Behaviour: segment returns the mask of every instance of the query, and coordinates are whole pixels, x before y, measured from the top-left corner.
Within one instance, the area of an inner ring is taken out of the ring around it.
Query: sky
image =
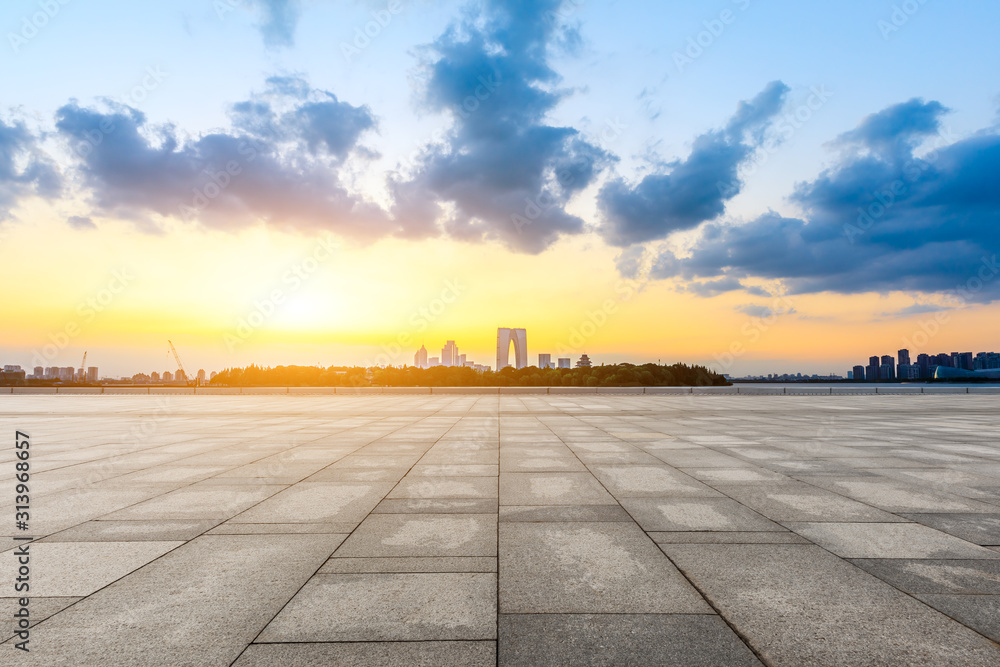
[[[998,350],[1000,275],[996,257],[1000,240],[1000,6],[995,2],[946,3],[940,0],[809,2],[744,0],[672,1],[177,0],[169,3],[62,0],[11,0],[0,5],[0,364],[78,366],[83,354],[108,377],[177,369],[166,343],[173,340],[188,371],[257,364],[408,364],[422,344],[435,356],[449,339],[477,363],[494,365],[496,327],[526,327],[529,353],[614,362],[702,363],[732,375],[796,372],[841,374],[875,354]]]

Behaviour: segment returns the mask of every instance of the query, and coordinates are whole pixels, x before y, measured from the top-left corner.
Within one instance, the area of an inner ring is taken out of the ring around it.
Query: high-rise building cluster
[[[98,367],[92,366],[85,368],[63,367],[46,367],[38,366],[34,367],[32,373],[28,374],[20,365],[4,365],[3,370],[5,381],[20,380],[47,380],[71,383],[96,383],[100,380]]]
[[[527,332],[522,328],[502,328],[497,329],[496,367],[498,371],[511,366],[517,369],[528,368]],[[460,354],[456,342],[448,339],[442,349],[440,357],[429,357],[425,345],[415,352],[413,366],[424,369],[437,366],[468,366],[479,372],[490,371],[491,367],[478,364],[467,360],[465,354]],[[572,369],[572,360],[568,358],[558,358],[554,363],[551,354],[539,353],[537,368],[542,369]],[[587,354],[583,354],[577,362],[576,367],[591,367],[592,363]],[[513,364],[510,355],[512,345],[514,353]]]
[[[899,349],[895,358],[889,355],[875,356],[870,357],[867,365],[856,365],[849,374],[849,378],[856,381],[879,382],[902,380],[922,380],[934,378],[938,367],[951,368],[972,372],[1000,369],[1000,352],[981,352],[975,355],[970,352],[955,352],[932,355],[919,354],[914,363],[908,349]]]

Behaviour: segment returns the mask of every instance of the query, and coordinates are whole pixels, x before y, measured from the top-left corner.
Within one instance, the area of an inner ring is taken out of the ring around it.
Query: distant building
[[[47,379],[55,379],[59,377],[59,367],[47,367],[43,376]]]
[[[910,354],[908,349],[900,349],[897,354],[898,364],[901,365],[908,365],[911,363],[910,358]]]
[[[458,365],[458,349],[455,341],[451,340],[446,342],[441,354],[441,365],[446,366],[454,366]]]
[[[198,382],[203,384],[206,380],[206,371],[203,369],[198,369],[196,377]]]
[[[60,381],[65,382],[73,382],[75,375],[75,369],[72,367],[60,367],[59,370],[58,377]]]
[[[462,354],[458,355],[458,361],[456,365],[462,367],[467,366],[468,364],[467,359],[467,355],[465,354]]]
[[[1000,354],[993,352],[982,352],[977,354],[973,361],[973,370],[987,370],[1000,369]]]
[[[98,367],[92,367],[87,367],[86,378],[86,383],[97,383],[99,379]]]
[[[162,381],[165,382],[172,382],[173,380],[173,374],[169,371],[167,371],[163,373],[162,377]]]
[[[879,369],[879,380],[884,381],[891,381],[895,379],[895,359],[889,355],[883,355],[881,358],[881,363]]]
[[[439,357],[430,357],[428,360],[428,367],[432,367],[441,366]]]
[[[174,375],[175,381],[187,381],[186,373],[182,369],[178,369]]]
[[[216,377],[218,373],[214,371],[212,372],[211,373],[209,379],[212,380]]]
[[[587,354],[583,354],[576,363],[576,367],[581,368],[588,368],[592,366],[591,360]]]
[[[571,358],[558,358],[557,360],[558,368],[563,369],[567,369],[571,368]]]
[[[428,368],[428,354],[426,349],[423,345],[415,354],[414,357],[414,365],[418,368]]]
[[[869,363],[866,369],[866,380],[870,382],[877,382],[880,378],[879,371],[880,365],[879,356],[873,356],[869,358]]]
[[[862,365],[858,365],[853,367],[853,379],[856,381],[865,381],[865,369]]]
[[[499,371],[506,367],[510,366],[510,345],[514,345],[515,359],[514,367],[520,369],[528,366],[528,358],[526,330],[522,328],[497,328],[497,370]]]
[[[547,369],[552,367],[551,358],[551,354],[538,354],[538,368],[543,369]]]
[[[45,373],[44,368],[40,366],[35,366],[33,372],[33,374],[36,379],[42,379],[45,377]]]
[[[160,375],[159,373],[154,371],[150,375],[150,381],[153,382],[160,382]]]

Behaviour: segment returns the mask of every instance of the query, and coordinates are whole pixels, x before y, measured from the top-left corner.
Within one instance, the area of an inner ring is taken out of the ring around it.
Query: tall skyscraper
[[[526,335],[526,330],[522,328],[498,328],[497,337],[497,372],[510,365],[510,345],[513,343],[515,354],[515,360],[514,367],[518,369],[528,367],[528,357]]]
[[[864,366],[858,365],[853,367],[853,379],[856,381],[865,381],[865,371]]]
[[[92,367],[87,367],[86,378],[86,383],[97,383],[99,378],[98,367]]]
[[[881,362],[879,370],[879,379],[883,381],[889,381],[894,380],[896,376],[895,371],[895,359],[890,355],[883,355],[881,358]]]
[[[898,352],[898,364],[903,365],[908,365],[911,363],[910,358],[910,354],[908,349],[899,349]]]
[[[428,354],[426,348],[422,345],[420,349],[415,353],[414,358],[414,366],[422,369],[428,367]]]
[[[34,369],[34,377],[39,380],[45,376],[44,368],[40,366],[36,366]]]
[[[458,359],[456,365],[462,367],[468,365],[467,360],[467,355],[465,354],[460,354],[459,356],[458,354]]]
[[[441,354],[441,365],[446,366],[454,366],[458,365],[458,349],[455,341],[451,340],[446,342]]]
[[[172,382],[173,380],[173,374],[169,371],[167,371],[163,373],[162,377],[162,381],[165,382]]]
[[[571,358],[558,358],[557,362],[558,364],[558,368],[563,369],[567,369],[571,368],[572,363]]]
[[[150,378],[151,382],[160,382],[160,375],[159,373],[154,371],[150,374]]]
[[[880,378],[880,362],[878,356],[873,356],[869,358],[869,363],[866,369],[866,380],[872,382],[877,382]]]
[[[199,383],[204,383],[206,380],[206,371],[203,369],[199,369],[196,376]]]
[[[551,358],[551,354],[538,354],[538,368],[543,369],[547,369],[552,367]]]

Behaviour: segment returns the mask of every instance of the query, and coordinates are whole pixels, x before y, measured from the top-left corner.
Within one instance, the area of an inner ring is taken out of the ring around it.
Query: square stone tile
[[[761,664],[741,640],[718,616],[709,615],[555,614],[534,614],[520,615],[502,614],[499,619],[499,664],[512,666],[575,665],[637,665],[732,666]]]
[[[622,504],[644,531],[784,531],[784,528],[734,501],[726,498],[673,498],[665,499],[643,498],[624,498]]]
[[[591,473],[501,473],[500,478],[500,505],[603,505],[614,504],[615,500]]]
[[[771,520],[779,522],[798,521],[802,522],[817,521],[844,522],[905,522],[902,518],[837,494],[799,482],[786,483],[768,483],[757,486],[714,483],[716,489]]]
[[[452,640],[487,640],[496,638],[496,575],[491,573],[417,573],[413,574],[319,574],[313,577],[267,626],[258,638],[258,642],[402,641]]]
[[[964,559],[1000,559],[1000,554],[919,524],[907,523],[884,524],[878,523],[808,523],[786,522],[788,528],[843,558],[918,558],[941,559],[945,558]]]
[[[596,466],[592,468],[593,473],[616,498],[643,497],[721,497],[720,493],[691,477],[668,466]]]
[[[500,506],[499,518],[500,522],[622,522],[631,523],[634,519],[619,505],[582,505],[560,506]]]
[[[768,664],[797,665],[990,665],[1000,657],[1000,647],[983,637],[819,547],[806,545],[717,545],[674,544],[660,546]]]
[[[402,573],[443,572],[497,572],[497,559],[493,557],[384,557],[349,558],[330,558],[319,571],[320,574]]]
[[[711,613],[710,608],[641,530],[632,523],[502,523],[500,529],[500,613]]]
[[[443,498],[430,498],[426,499],[418,498],[385,499],[376,506],[372,513],[381,514],[496,514],[498,506],[497,497],[491,498],[463,498],[459,499]]]
[[[79,597],[86,596],[129,574],[184,543],[179,541],[137,541],[133,542],[56,542],[52,543],[34,542],[29,545],[31,571],[30,592],[32,597]],[[0,571],[4,576],[4,581],[13,582],[17,576],[18,562],[13,555],[8,554],[0,562]]]
[[[403,665],[418,667],[493,667],[496,663],[496,646],[494,641],[467,641],[457,642],[428,641],[424,642],[389,642],[278,644],[256,644],[249,646],[232,667],[272,667],[276,665],[291,667],[396,667]]]
[[[217,520],[178,520],[126,521],[100,520],[86,522],[44,538],[42,542],[123,542],[146,541],[188,541],[209,530],[220,522]]]
[[[1000,560],[958,560],[954,559],[940,560],[918,559],[854,559],[854,564],[875,576],[900,589],[912,594],[972,595],[977,594],[1000,595]]]
[[[432,556],[495,556],[497,516],[493,515],[460,514],[456,515],[426,514],[371,514],[335,553],[334,557],[409,557]]]
[[[314,523],[333,522],[342,523],[359,522],[370,512],[391,488],[389,483],[364,483],[304,482],[284,490],[233,519],[233,523]]]
[[[439,477],[420,476],[416,477],[407,476],[403,478],[387,497],[391,499],[404,498],[424,499],[433,498],[498,498],[498,482],[496,477],[459,477],[455,476]]]
[[[980,633],[996,642],[1000,643],[1000,595],[941,595],[925,594],[917,598],[966,626]]]
[[[994,514],[940,514],[905,514],[901,516],[970,542],[985,546],[1000,546],[1000,513]]]

